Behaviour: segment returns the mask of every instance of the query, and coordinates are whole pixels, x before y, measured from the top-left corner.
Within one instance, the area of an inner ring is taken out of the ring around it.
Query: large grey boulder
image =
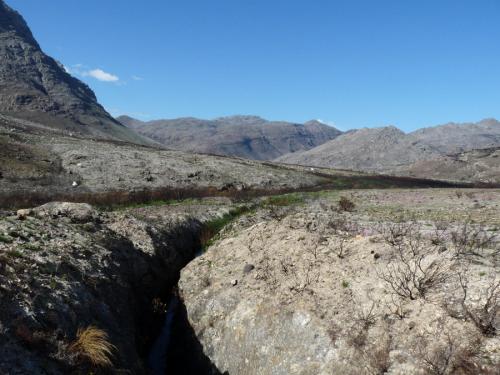
[[[52,218],[65,217],[69,218],[74,223],[85,223],[98,221],[99,217],[98,213],[91,205],[83,203],[57,202],[50,202],[34,209],[33,211],[37,217],[48,217]]]

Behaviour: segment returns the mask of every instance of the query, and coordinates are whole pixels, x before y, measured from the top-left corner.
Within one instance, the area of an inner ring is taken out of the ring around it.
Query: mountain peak
[[[34,37],[26,22],[22,16],[16,11],[11,8],[2,0],[0,0],[0,34],[4,39],[7,35],[11,37],[16,36],[22,38],[24,41],[29,43],[38,48],[40,48]]]
[[[225,116],[214,119],[214,121],[219,122],[238,124],[245,125],[250,125],[252,124],[268,122],[268,121],[258,116],[252,115],[233,115],[231,116]]]
[[[103,107],[99,104],[93,91],[84,83],[67,73],[62,65],[42,51],[27,24],[21,15],[0,0],[0,112],[13,116],[41,123],[57,129],[78,134],[143,143],[149,143],[126,128],[108,114]]]

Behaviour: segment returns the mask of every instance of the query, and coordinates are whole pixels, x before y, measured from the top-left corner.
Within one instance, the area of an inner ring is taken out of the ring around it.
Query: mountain
[[[44,53],[40,47],[22,16],[0,0],[0,113],[45,124],[55,129],[83,135],[134,142],[145,143],[144,139],[135,134],[110,116],[98,102],[94,93],[86,84],[68,74],[62,65]]]
[[[496,184],[500,184],[500,146],[493,148],[480,149],[462,152],[454,155],[445,155],[432,159],[419,161],[394,171],[398,175],[422,178],[427,178],[431,177],[435,179],[448,180],[459,182],[469,181]]]
[[[443,154],[455,154],[476,149],[481,149],[500,146],[500,122],[494,119],[486,119],[476,123],[464,123],[460,124],[454,123],[450,123],[443,125],[420,129],[408,135],[419,142],[427,144]]]
[[[410,139],[400,130],[394,126],[378,128],[366,128],[346,133],[331,141],[305,152],[285,155],[276,161],[294,164],[298,164],[367,171],[387,171],[402,165],[407,165],[425,158],[431,158],[438,155],[434,150]]]
[[[256,116],[234,116],[218,118],[213,120],[204,120],[193,118],[184,118],[169,120],[160,120],[144,122],[123,115],[118,120],[140,134],[156,141],[171,149],[193,152],[233,156],[259,160],[271,160],[287,153],[308,150],[335,138],[341,134],[339,130],[317,121],[310,121],[304,124],[299,124],[280,121],[268,121]]]
[[[460,161],[460,154],[482,149],[500,147],[500,122],[489,119],[474,123],[457,124],[453,123],[423,129],[407,134],[394,127],[388,127],[356,130],[345,133],[337,138],[311,150],[282,156],[276,160],[285,163],[356,170],[372,172],[393,173],[406,175],[411,174],[419,177],[436,178],[439,173],[431,167],[439,165],[447,171],[440,174],[440,178],[447,176],[455,178],[458,172],[451,172],[461,166],[465,167],[469,162]]]

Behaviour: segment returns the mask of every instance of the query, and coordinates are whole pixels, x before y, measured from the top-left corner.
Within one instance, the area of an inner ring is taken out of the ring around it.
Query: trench
[[[161,324],[157,324],[156,328],[158,333],[147,354],[145,361],[150,374],[153,375],[217,375],[222,374],[204,353],[203,348],[189,322],[185,305],[177,291],[177,283],[176,283],[167,299],[168,308],[162,319]]]
[[[204,353],[203,348],[188,320],[186,308],[182,299],[179,295],[177,286],[180,278],[181,270],[194,259],[202,254],[211,241],[229,222],[251,210],[247,205],[232,209],[228,214],[204,224],[199,231],[195,234],[196,240],[187,252],[189,256],[167,285],[162,286],[163,291],[160,293],[163,305],[166,307],[162,314],[157,315],[141,330],[149,333],[149,340],[142,352],[143,361],[150,375],[192,375],[223,375]]]

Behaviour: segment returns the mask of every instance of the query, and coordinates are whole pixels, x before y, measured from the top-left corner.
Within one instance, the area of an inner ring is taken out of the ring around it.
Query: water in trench
[[[179,302],[178,296],[174,293],[171,297],[161,332],[154,343],[148,357],[148,364],[152,375],[163,375],[167,373],[167,352],[171,341],[172,331],[172,327]]]
[[[152,346],[147,357],[148,366],[152,375],[218,375],[223,375],[211,362],[209,358],[204,354],[202,345],[198,340],[188,320],[185,306],[177,291],[177,287],[174,287],[169,297],[168,308],[159,334]],[[196,252],[195,258],[202,254],[202,249]]]

